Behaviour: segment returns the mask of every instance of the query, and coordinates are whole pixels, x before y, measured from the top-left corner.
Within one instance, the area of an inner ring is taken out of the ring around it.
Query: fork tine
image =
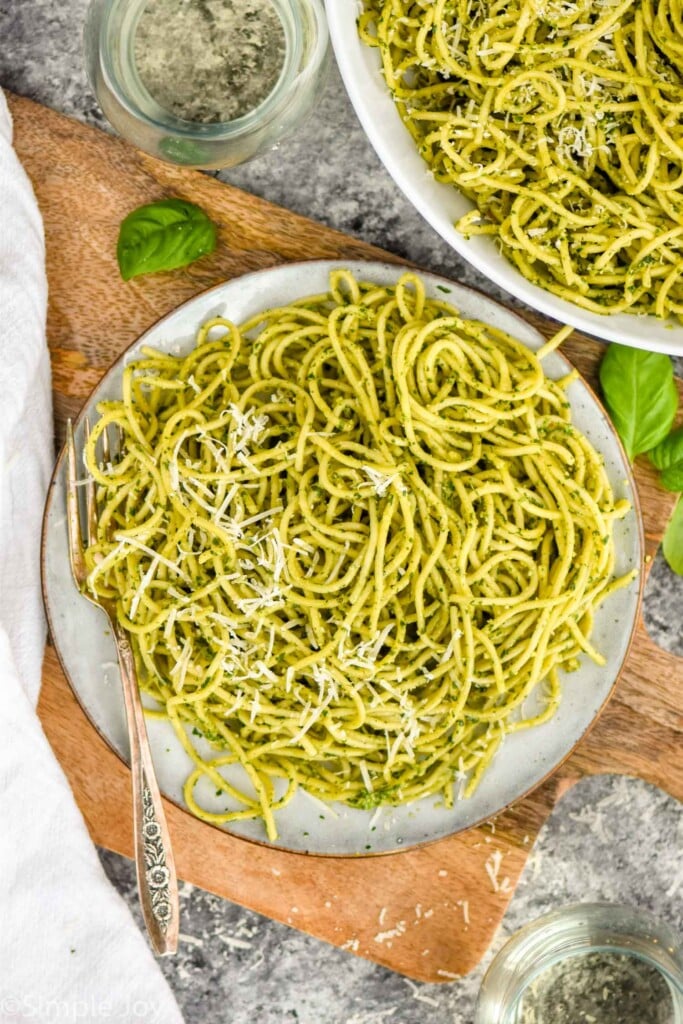
[[[85,487],[86,493],[86,508],[87,512],[86,527],[86,543],[88,547],[97,540],[97,531],[98,517],[95,490],[95,483],[86,466],[87,480]],[[90,435],[90,427],[89,418],[85,418],[85,439],[87,445]]]
[[[107,464],[111,462],[111,456],[109,439],[108,428],[105,427],[102,433],[102,460],[106,469]]]
[[[118,423],[114,423],[114,440],[110,441],[108,432],[103,431],[102,436],[106,443],[102,445],[102,461],[104,464],[109,463],[111,467],[122,459],[121,450],[123,446],[123,431]]]
[[[76,452],[72,422],[70,418],[67,422],[66,450],[67,462],[67,516],[69,557],[74,579],[79,589],[84,582],[87,575],[83,553],[83,543],[80,516],[76,470]]]

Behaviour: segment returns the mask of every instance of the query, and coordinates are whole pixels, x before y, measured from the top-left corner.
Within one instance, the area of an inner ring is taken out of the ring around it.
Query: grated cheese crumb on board
[[[487,859],[484,866],[492,885],[493,891],[497,893],[501,891],[501,884],[498,877],[500,869],[502,863],[503,855],[500,850],[496,849],[490,855]]]
[[[469,925],[470,921],[469,914],[469,902],[467,899],[457,900],[457,905],[461,908],[465,925]]]
[[[407,926],[405,921],[398,921],[394,928],[382,931],[375,935],[373,941],[380,943],[380,944],[401,936],[406,932],[406,928]]]

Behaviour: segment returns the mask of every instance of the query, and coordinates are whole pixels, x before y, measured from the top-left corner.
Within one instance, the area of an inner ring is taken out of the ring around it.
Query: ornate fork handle
[[[74,582],[81,594],[103,611],[109,620],[116,644],[122,682],[130,745],[135,856],[138,885],[144,920],[155,952],[161,955],[176,952],[179,927],[179,914],[177,880],[171,844],[151,755],[137,679],[135,663],[129,637],[117,621],[115,603],[89,590],[85,551],[97,538],[99,514],[95,484],[92,476],[88,473],[85,492],[86,517],[82,522],[78,491],[76,446],[72,422],[68,419],[66,445],[67,481],[67,519],[69,558]],[[102,435],[102,458],[106,465],[111,461],[111,450],[106,429]],[[89,421],[85,419],[86,443],[90,434]],[[121,451],[120,438],[116,453]]]
[[[177,878],[170,839],[158,786],[153,768],[133,654],[128,636],[117,622],[113,622],[112,627],[118,654],[129,734],[133,799],[133,821],[137,880],[144,920],[155,951],[161,955],[175,952],[177,947],[179,922]]]

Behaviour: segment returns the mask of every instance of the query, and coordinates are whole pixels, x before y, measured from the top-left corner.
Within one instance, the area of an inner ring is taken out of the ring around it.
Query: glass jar
[[[143,81],[136,63],[136,34],[149,0],[91,0],[86,19],[84,38],[87,69],[90,81],[104,114],[118,132],[141,149],[158,158],[184,166],[209,169],[226,168],[243,162],[271,148],[286,134],[292,131],[313,108],[327,64],[328,52],[328,34],[322,0],[269,0],[281,24],[284,41],[281,70],[270,92],[251,109],[233,119],[205,123],[176,116],[158,102]]]
[[[546,915],[519,930],[494,958],[483,980],[477,1005],[475,1024],[546,1024],[567,1019],[574,1021],[597,1021],[601,1024],[612,1019],[605,1010],[619,998],[622,1004],[629,1001],[622,993],[631,971],[634,979],[631,992],[649,985],[651,1007],[647,1016],[633,1015],[633,1024],[656,1023],[683,1024],[683,952],[680,939],[671,928],[644,911],[630,907],[601,903],[572,905]],[[616,978],[594,973],[607,963],[617,964]],[[630,1023],[628,1011],[621,1008],[616,1018]],[[550,1013],[545,1012],[544,993]],[[605,1009],[600,1011],[601,999]]]

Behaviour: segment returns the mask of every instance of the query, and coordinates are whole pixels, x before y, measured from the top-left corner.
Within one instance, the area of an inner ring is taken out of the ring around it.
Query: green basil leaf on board
[[[139,275],[175,269],[186,265],[213,251],[216,244],[216,227],[204,212],[192,202],[178,199],[168,199],[139,207],[128,215],[121,223],[117,247],[117,257],[121,275],[125,281]]]
[[[676,492],[683,491],[683,426],[673,431],[648,453],[649,458],[655,467],[661,471],[660,483],[668,490]]]
[[[600,381],[607,408],[629,458],[633,460],[639,453],[646,452],[658,444],[670,431],[678,405],[678,394],[674,381],[672,361],[668,356],[612,343],[608,347],[600,366]]]
[[[662,541],[662,551],[665,559],[673,571],[683,576],[683,497],[679,497],[678,501],[668,525]]]

